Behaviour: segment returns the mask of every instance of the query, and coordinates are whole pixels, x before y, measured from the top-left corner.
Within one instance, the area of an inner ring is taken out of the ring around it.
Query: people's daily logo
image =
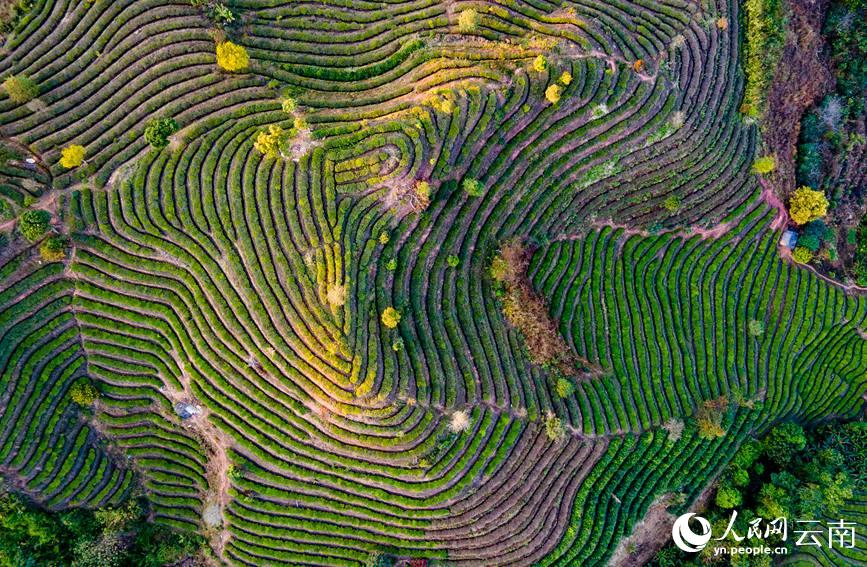
[[[722,543],[712,548],[712,556],[731,555],[788,554],[791,547],[809,546],[835,548],[855,548],[857,540],[856,533],[857,524],[843,519],[825,522],[814,520],[796,519],[791,526],[788,518],[782,517],[767,521],[760,517],[752,518],[736,527],[738,512],[733,510],[724,533],[719,537],[713,538],[711,523],[706,519],[693,513],[686,513],[676,519],[672,527],[672,537],[676,546],[683,551],[690,553],[699,553],[707,547],[711,540]]]
[[[672,536],[677,547],[686,552],[699,552],[705,547],[712,537],[711,530],[711,525],[709,521],[693,513],[687,513],[677,518],[672,527]],[[690,524],[690,519],[694,519],[699,528],[699,533],[694,532]]]

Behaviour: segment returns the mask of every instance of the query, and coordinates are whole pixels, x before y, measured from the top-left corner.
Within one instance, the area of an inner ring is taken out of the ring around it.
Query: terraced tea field
[[[867,303],[779,256],[782,219],[750,167],[758,152],[758,129],[738,113],[745,82],[739,54],[740,8],[734,0],[479,1],[239,0],[227,3],[236,20],[219,31],[205,9],[180,0],[37,0],[5,42],[1,73],[33,78],[40,96],[26,104],[0,98],[0,136],[5,149],[0,197],[17,216],[27,208],[51,212],[51,231],[69,238],[66,253],[49,259],[19,234],[0,250],[0,473],[12,486],[52,509],[109,506],[143,490],[157,522],[207,535],[218,559],[237,565],[360,565],[377,554],[471,565],[603,565],[658,496],[682,492],[685,512],[745,439],[786,418],[808,423],[860,415],[867,383]],[[522,242],[529,259],[526,276],[568,352],[566,365],[538,364],[521,329],[510,323],[490,265],[507,242]],[[725,434],[708,439],[695,424],[701,407],[724,396],[728,402],[718,424]],[[215,40],[245,47],[249,66],[233,73],[217,67]],[[160,150],[143,138],[148,123],[172,117],[179,129]],[[259,139],[275,124],[285,136],[279,150],[263,156]],[[93,384],[99,397],[82,408],[69,394],[76,384]],[[61,151],[73,144],[85,147],[83,164],[61,166]]]

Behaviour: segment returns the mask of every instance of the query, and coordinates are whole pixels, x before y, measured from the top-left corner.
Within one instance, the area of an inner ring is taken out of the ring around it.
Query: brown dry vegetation
[[[531,253],[520,241],[511,240],[501,247],[491,266],[491,274],[494,280],[503,285],[502,306],[504,315],[508,323],[520,331],[524,339],[530,359],[535,364],[554,367],[564,374],[570,375],[575,373],[578,360],[559,333],[556,324],[549,316],[547,306],[544,301],[531,287],[527,278],[527,270]]]
[[[768,97],[768,108],[763,129],[765,143],[768,149],[766,153],[776,155],[776,171],[772,177],[775,193],[784,197],[795,188],[795,157],[801,118],[806,110],[831,89],[833,82],[826,58],[823,54],[825,41],[821,33],[822,23],[828,7],[828,0],[792,0],[788,2],[789,17],[783,54],[775,73]]]

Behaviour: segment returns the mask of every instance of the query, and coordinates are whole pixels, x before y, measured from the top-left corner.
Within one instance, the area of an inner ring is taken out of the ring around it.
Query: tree
[[[676,195],[672,195],[665,199],[663,204],[665,209],[669,212],[672,213],[678,212],[681,206],[681,201]]]
[[[458,267],[460,263],[460,258],[456,255],[451,254],[447,258],[447,263],[449,267],[454,268]]]
[[[696,413],[696,418],[699,436],[705,439],[714,439],[724,436],[726,432],[722,425],[724,413],[728,406],[728,401],[726,397],[721,397],[717,399],[705,401],[699,407]]]
[[[533,69],[539,73],[543,72],[547,69],[548,65],[547,60],[544,55],[540,54],[534,59],[533,64]]]
[[[221,3],[217,3],[213,8],[212,16],[216,23],[222,27],[235,21],[235,16],[232,11],[228,7]]]
[[[177,131],[178,126],[174,118],[152,119],[146,126],[144,133],[145,140],[155,149],[161,149],[167,146],[169,142],[168,138]]]
[[[800,186],[792,195],[790,199],[789,208],[790,216],[795,223],[801,225],[814,221],[823,217],[827,214],[829,203],[823,192],[812,189],[806,186]]]
[[[249,64],[249,55],[244,47],[233,43],[229,41],[225,41],[218,44],[216,49],[217,61],[218,66],[223,69],[230,72],[240,71],[246,69]]]
[[[740,491],[731,486],[723,485],[718,488],[715,500],[716,505],[724,509],[730,509],[735,507],[741,505],[743,501],[743,497]]]
[[[284,131],[279,125],[273,124],[268,126],[268,131],[259,132],[259,133],[253,146],[265,156],[271,158],[278,158],[280,145],[284,136]]]
[[[283,112],[289,114],[294,113],[297,109],[297,101],[290,96],[282,101],[281,107]]]
[[[80,379],[72,385],[69,391],[70,399],[80,406],[85,407],[91,406],[97,399],[99,395],[96,389],[89,380],[84,379]]]
[[[466,194],[472,197],[480,197],[484,194],[485,190],[485,186],[478,180],[473,178],[465,178],[462,183],[462,187]]]
[[[804,431],[800,426],[794,423],[789,422],[778,426],[771,430],[763,442],[763,450],[766,457],[777,465],[784,466],[788,464],[795,453],[804,449],[807,441]]]
[[[54,262],[63,260],[66,254],[66,250],[68,245],[68,240],[62,236],[51,236],[43,241],[39,248],[39,252],[42,259],[49,262]]]
[[[388,328],[392,329],[396,328],[399,323],[401,319],[401,314],[397,310],[392,307],[388,307],[382,312],[381,319],[383,324]]]
[[[556,384],[556,392],[560,398],[566,398],[572,393],[574,388],[571,382],[570,382],[564,378],[558,378]]]
[[[26,240],[32,243],[36,241],[46,233],[49,227],[51,216],[49,212],[44,210],[27,210],[19,217],[18,226],[19,230]]]
[[[561,98],[562,92],[562,86],[555,84],[551,84],[553,85],[548,86],[545,92],[545,96],[548,101],[552,104],[558,103]]]
[[[563,427],[561,419],[550,412],[546,417],[545,422],[546,436],[553,441],[559,441],[565,438],[565,431]]]
[[[573,79],[572,75],[568,71],[564,71],[561,75],[559,79],[559,82],[565,86],[567,86],[571,83]]]
[[[753,173],[764,175],[774,171],[776,166],[775,157],[773,156],[765,156],[756,159],[753,164],[752,169]]]
[[[793,259],[797,262],[802,264],[806,264],[813,260],[814,255],[808,248],[801,246],[797,246],[792,254]]]
[[[464,10],[459,14],[458,23],[459,31],[463,33],[469,33],[476,30],[478,22],[478,15],[477,10],[470,8]]]
[[[79,166],[84,162],[84,158],[87,150],[81,145],[72,144],[62,150],[60,164],[67,169],[71,169]]]
[[[11,75],[4,81],[3,86],[10,99],[17,104],[24,104],[39,96],[39,88],[35,81],[24,75],[19,76]]]

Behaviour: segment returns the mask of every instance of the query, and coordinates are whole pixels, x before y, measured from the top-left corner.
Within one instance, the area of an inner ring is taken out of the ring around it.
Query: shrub
[[[51,236],[43,241],[39,248],[39,252],[42,259],[49,262],[54,262],[63,260],[66,254],[66,250],[68,245],[68,240],[62,236]]]
[[[753,164],[751,172],[763,175],[773,172],[776,166],[775,156],[764,156],[756,159]]]
[[[28,210],[21,215],[18,222],[18,226],[19,230],[26,240],[30,242],[35,242],[47,232],[51,218],[50,212],[42,210]]]
[[[464,10],[459,14],[458,23],[459,31],[463,33],[469,33],[476,30],[478,23],[478,15],[477,10],[470,8]]]
[[[823,192],[814,190],[806,186],[800,186],[793,194],[790,199],[789,208],[790,216],[795,223],[801,225],[824,217],[827,213],[829,203]]]
[[[565,398],[572,394],[574,388],[571,382],[563,378],[558,378],[556,382],[556,391],[557,395],[561,398]]]
[[[217,61],[218,66],[223,69],[230,72],[245,70],[249,64],[249,55],[244,47],[233,43],[229,41],[225,41],[218,44],[216,49]]]
[[[797,262],[801,264],[807,264],[812,261],[814,255],[808,248],[801,246],[797,246],[794,250],[792,254],[792,258]]]
[[[401,319],[401,314],[397,310],[392,307],[388,307],[382,312],[381,319],[382,323],[388,328],[392,329],[397,327]]]
[[[23,75],[19,76],[12,75],[4,81],[3,86],[7,94],[14,103],[19,104],[24,104],[39,96],[39,87],[34,81],[27,76]]]
[[[484,194],[485,190],[485,186],[479,180],[471,178],[465,178],[462,183],[462,187],[466,194],[472,197],[480,197]]]
[[[551,84],[553,85],[548,86],[545,92],[545,97],[550,103],[554,104],[558,103],[561,98],[562,92],[562,87],[556,84]]]
[[[540,73],[545,71],[548,66],[547,60],[544,55],[540,54],[534,60],[532,66],[534,70]]]
[[[62,150],[60,164],[67,169],[71,169],[80,166],[84,161],[86,150],[83,146],[74,144],[67,147]]]
[[[278,125],[272,124],[268,126],[268,130],[259,132],[253,147],[265,156],[269,158],[275,158],[279,156],[280,152],[280,146],[284,137],[284,130]]]
[[[91,382],[85,379],[80,379],[72,385],[69,391],[70,398],[77,404],[83,407],[91,406],[98,398],[98,392]]]
[[[146,126],[144,133],[145,140],[155,149],[161,149],[167,146],[169,142],[168,138],[177,131],[178,126],[174,118],[152,119]]]

